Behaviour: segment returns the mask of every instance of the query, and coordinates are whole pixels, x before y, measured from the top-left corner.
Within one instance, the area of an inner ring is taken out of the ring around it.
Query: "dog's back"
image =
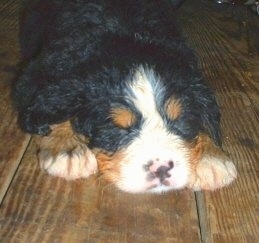
[[[89,27],[96,29],[90,33],[100,35],[110,31],[115,33],[119,31],[122,34],[135,34],[136,38],[145,38],[143,29],[156,31],[151,34],[158,36],[167,32],[163,30],[164,26],[170,30],[170,37],[174,33],[175,37],[179,35],[174,17],[172,14],[172,9],[181,4],[184,0],[166,1],[154,1],[136,0],[122,1],[114,0],[106,1],[102,0],[96,1],[82,1],[42,0],[35,0],[26,4],[22,12],[21,17],[20,39],[21,55],[23,60],[29,60],[39,54],[43,46],[49,46],[54,40],[62,39],[70,31],[72,37],[77,38],[77,32],[79,29],[89,32]],[[74,22],[78,26],[73,26]],[[94,39],[97,40],[99,36]]]

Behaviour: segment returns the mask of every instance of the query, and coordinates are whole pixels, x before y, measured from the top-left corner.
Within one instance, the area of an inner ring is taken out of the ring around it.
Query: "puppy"
[[[40,166],[50,174],[68,179],[86,178],[90,175],[99,172],[110,182],[122,190],[133,193],[148,192],[161,192],[188,187],[194,190],[212,190],[227,185],[235,179],[237,174],[234,164],[222,151],[219,125],[220,113],[213,93],[204,81],[193,52],[181,37],[175,17],[175,7],[170,0],[108,0],[41,0],[29,8],[28,15],[23,18],[20,37],[23,69],[13,88],[13,97],[15,106],[18,112],[18,121],[22,129],[26,132],[37,135],[39,148],[38,155]]]

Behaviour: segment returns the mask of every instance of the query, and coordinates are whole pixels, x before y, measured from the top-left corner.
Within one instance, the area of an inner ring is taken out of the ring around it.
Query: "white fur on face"
[[[168,132],[166,128],[163,120],[157,109],[156,101],[159,94],[163,91],[158,78],[152,70],[148,70],[140,67],[135,74],[134,81],[130,87],[135,97],[133,100],[135,106],[143,116],[144,122],[139,135],[125,151],[125,156],[120,166],[120,178],[118,183],[118,187],[125,191],[134,192],[143,192],[147,191],[154,192],[159,192],[182,188],[188,183],[188,178],[190,171],[188,159],[188,151],[180,137]],[[161,166],[167,166],[169,161],[173,161],[174,167],[168,172],[171,176],[166,179],[166,185],[161,184],[160,179],[156,178],[151,180],[147,179],[149,174]],[[143,168],[151,162],[152,164],[148,170],[148,171]]]

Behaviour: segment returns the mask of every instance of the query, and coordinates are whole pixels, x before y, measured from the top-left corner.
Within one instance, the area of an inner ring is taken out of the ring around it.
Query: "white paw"
[[[191,177],[191,181],[189,187],[193,189],[194,190],[213,190],[229,185],[232,181],[236,179],[237,175],[237,171],[234,164],[230,160],[226,160],[219,158],[207,156],[205,156],[200,162],[197,166]]]
[[[97,167],[97,162],[95,157],[93,153],[86,146],[78,145],[71,151],[63,151],[59,152],[56,156],[52,156],[48,150],[44,150],[40,151],[38,155],[40,167],[44,170],[49,174],[55,176],[64,178],[68,180],[73,180],[81,178],[85,178],[97,172],[98,168]]]

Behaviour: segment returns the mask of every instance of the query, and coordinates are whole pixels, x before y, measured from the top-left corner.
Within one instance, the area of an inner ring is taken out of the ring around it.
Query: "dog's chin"
[[[127,192],[134,193],[161,193],[173,190],[181,189],[185,187],[188,183],[190,176],[190,170],[189,166],[188,161],[183,160],[179,163],[175,162],[173,168],[168,167],[166,163],[155,162],[150,166],[148,170],[142,168],[147,166],[136,162],[130,161],[126,164],[122,164],[119,169],[120,173],[118,178],[114,178],[114,184],[120,189]],[[167,171],[159,175],[161,168]]]
[[[187,179],[184,181],[178,181],[173,179],[171,180],[167,180],[163,182],[159,181],[158,179],[151,182],[145,181],[147,182],[142,182],[132,181],[132,177],[131,179],[132,183],[130,184],[125,183],[122,179],[122,181],[118,181],[116,186],[121,190],[125,192],[132,193],[150,193],[159,194],[163,193],[184,188],[187,184]]]
[[[133,172],[129,171],[125,175],[125,170],[124,172],[122,167],[119,171],[115,169],[116,172],[110,171],[103,172],[104,177],[112,184],[113,184],[122,191],[130,193],[162,193],[170,191],[185,188],[188,183],[190,177],[186,171],[181,171],[176,169],[169,173],[170,177],[166,179],[162,180],[159,178],[154,178],[150,179],[148,173],[144,173],[141,170]],[[180,173],[177,175],[178,171]],[[118,176],[114,175],[117,174]]]
[[[177,187],[162,185],[164,184],[159,184],[157,185],[152,188],[148,189],[145,191],[143,192],[146,193],[144,192],[149,193],[160,194],[175,190],[181,189],[185,187],[185,185],[180,185],[182,186],[178,185]]]

